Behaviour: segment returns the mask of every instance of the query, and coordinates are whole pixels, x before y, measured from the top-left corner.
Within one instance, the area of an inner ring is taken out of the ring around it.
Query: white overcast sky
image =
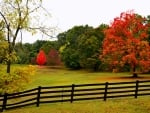
[[[108,24],[116,17],[121,15],[120,14],[121,12],[125,12],[129,10],[134,10],[134,12],[144,16],[150,15],[150,10],[149,3],[150,5],[150,0],[43,0],[43,4],[46,9],[51,13],[53,19],[52,20],[54,21],[49,21],[50,23],[52,22],[59,28],[61,32],[66,31],[76,25],[84,25],[88,24],[90,26],[96,27],[103,23]],[[27,36],[23,38],[23,42],[33,42],[38,39],[44,39],[44,36],[43,38],[39,35],[37,36],[33,36],[32,38],[29,36]]]

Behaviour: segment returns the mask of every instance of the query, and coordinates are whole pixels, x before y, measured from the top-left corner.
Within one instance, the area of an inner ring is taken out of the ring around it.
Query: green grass
[[[149,100],[150,102],[150,97],[141,97],[137,99],[130,98],[118,99],[110,99],[106,101],[107,102],[101,100],[91,101],[81,101],[72,103],[72,104],[68,102],[64,103],[50,104],[44,104],[40,105],[40,107],[31,106],[23,108],[20,108],[12,110],[8,110],[3,113],[150,113],[150,105]]]
[[[41,104],[40,107],[32,106],[25,107],[12,110],[7,110],[3,112],[6,113],[150,113],[150,99],[149,95],[144,97],[139,97],[138,99],[130,98],[110,99],[109,99],[105,102],[102,100],[83,101],[73,102],[72,104],[68,102],[62,103],[45,104]],[[37,65],[37,70],[35,74],[32,79],[34,80],[29,84],[28,85],[27,89],[35,88],[39,86],[48,86],[63,85],[91,83],[102,83],[107,81],[109,82],[126,81],[130,81],[135,80],[137,79],[129,78],[132,75],[129,73],[109,73],[91,72],[83,70],[77,71],[70,70],[64,69],[54,69],[47,67],[38,67]],[[145,79],[149,78],[150,74],[146,75],[142,75],[140,76],[145,76],[145,78],[138,78],[141,79]]]
[[[135,80],[133,81],[137,80],[133,78],[128,78],[132,76],[132,74],[130,73],[118,73],[100,72],[91,72],[83,70],[76,70],[76,71],[65,69],[56,69],[40,67],[37,66],[37,72],[36,72],[32,82],[29,86],[28,88],[34,88],[40,86],[45,86],[62,85],[80,84],[93,83],[99,83],[108,82],[125,81],[130,81]],[[146,79],[150,77],[150,73],[149,75],[139,75],[142,77],[144,76],[145,78],[137,78],[140,79]]]

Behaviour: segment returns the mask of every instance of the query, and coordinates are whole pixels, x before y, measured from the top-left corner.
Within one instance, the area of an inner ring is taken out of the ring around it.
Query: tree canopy
[[[148,39],[148,31],[149,25],[150,24],[146,23],[146,18],[142,17],[143,16],[138,15],[131,11],[127,11],[120,14],[120,17],[115,18],[111,25],[105,31],[106,36],[103,43],[103,51],[101,56],[100,57],[103,61],[108,63],[113,67],[111,68],[116,68],[120,66],[125,66],[123,65],[128,64],[132,70],[133,74],[134,73],[138,70],[143,72],[146,71],[150,70],[150,45],[147,39]]]
[[[45,52],[42,50],[40,50],[37,56],[37,57],[36,61],[39,66],[40,64],[40,66],[45,64],[47,60],[46,57]]]
[[[98,70],[100,64],[99,55],[99,48],[103,47],[102,46],[102,42],[104,38],[104,34],[103,31],[106,27],[107,29],[107,25],[103,24],[102,23],[99,27],[95,28],[92,27],[87,25],[83,26],[76,26],[71,29],[70,29],[66,32],[59,34],[58,43],[60,47],[60,51],[62,60],[67,67],[73,69],[87,68],[89,69]]]

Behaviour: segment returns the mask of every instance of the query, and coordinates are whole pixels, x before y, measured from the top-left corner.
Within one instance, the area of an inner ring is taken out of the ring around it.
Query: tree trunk
[[[136,72],[136,68],[137,67],[133,66],[133,71],[132,69],[133,74],[134,75],[131,77],[136,78],[138,77],[138,74]]]
[[[10,73],[10,70],[11,62],[12,61],[8,60],[7,65],[7,73]]]

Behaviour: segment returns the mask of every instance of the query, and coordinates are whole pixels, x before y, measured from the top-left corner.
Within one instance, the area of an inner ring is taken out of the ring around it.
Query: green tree
[[[59,50],[58,47],[58,41],[46,41],[41,47],[42,51],[43,50],[47,55],[51,49]]]
[[[62,60],[66,66],[67,67],[73,69],[80,69],[81,67],[79,61],[79,57],[80,55],[78,49],[79,49],[77,45],[78,45],[78,39],[80,35],[87,31],[87,30],[93,28],[88,26],[88,25],[84,26],[76,26],[66,32],[67,33],[63,35],[65,36],[62,36],[64,41],[62,41],[59,37],[59,41],[61,40],[64,44],[64,42],[66,43],[62,46],[61,47],[60,49],[61,55]],[[65,37],[66,35],[66,39]]]
[[[24,44],[20,43],[16,43],[15,50],[17,57],[18,58],[16,63],[23,64],[29,64],[31,60],[30,55],[32,51],[32,44],[26,43]]]
[[[57,39],[58,47],[58,48],[62,48],[60,47],[66,44],[66,36],[67,32],[62,32],[64,33],[59,33],[57,37],[58,41]]]
[[[38,53],[39,51],[46,42],[47,44],[47,41],[43,40],[38,40],[32,44],[32,51],[35,51],[33,52]]]
[[[78,48],[80,49],[78,49],[80,56],[79,55],[80,62],[80,66],[81,64],[82,68],[89,68],[95,70],[93,71],[97,71],[98,70],[101,63],[101,61],[99,59],[99,48],[102,48],[102,42],[104,38],[104,34],[103,30],[107,28],[107,25],[103,24],[102,23],[99,27],[94,29],[95,28],[86,31],[86,32],[79,36],[78,41]]]

